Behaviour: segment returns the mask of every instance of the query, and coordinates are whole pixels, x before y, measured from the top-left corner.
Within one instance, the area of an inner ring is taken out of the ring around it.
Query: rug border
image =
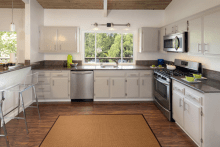
[[[150,129],[156,139],[160,146],[161,147],[162,147],[162,146],[155,134],[149,124],[144,116],[144,114],[79,114],[82,115],[142,115],[142,116],[144,119],[146,123]],[[57,121],[60,116],[60,114],[56,119],[51,127],[41,142],[39,146],[40,147],[46,138],[53,127]],[[74,115],[61,115],[64,116],[76,116]]]

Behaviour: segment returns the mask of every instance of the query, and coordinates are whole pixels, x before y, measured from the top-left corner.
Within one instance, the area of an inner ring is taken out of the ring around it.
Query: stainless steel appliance
[[[175,59],[175,61],[174,65],[176,66],[176,70],[167,70],[169,69],[155,70],[154,73],[154,101],[156,105],[161,111],[168,119],[170,121],[172,121],[172,81],[171,77],[174,76],[192,76],[192,74],[197,73],[202,73],[202,64],[197,62],[186,61],[177,59]]]
[[[94,95],[94,80],[93,71],[71,71],[71,73],[70,94],[71,101],[93,101]]]
[[[184,33],[180,33],[168,35],[163,37],[164,45],[164,51],[171,52],[177,52],[181,53],[189,51],[188,50],[188,32],[182,32]]]

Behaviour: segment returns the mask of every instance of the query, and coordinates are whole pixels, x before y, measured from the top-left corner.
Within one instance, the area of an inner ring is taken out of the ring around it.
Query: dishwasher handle
[[[90,71],[92,72],[71,72],[71,74],[92,74],[94,72]]]

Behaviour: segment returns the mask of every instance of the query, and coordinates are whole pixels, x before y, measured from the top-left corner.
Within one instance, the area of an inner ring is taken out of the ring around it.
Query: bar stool
[[[41,119],[40,114],[38,100],[36,93],[35,86],[38,82],[38,73],[33,73],[35,74],[31,74],[27,76],[26,77],[24,81],[25,82],[21,84],[17,84],[6,89],[7,92],[15,92],[19,94],[18,99],[18,106],[14,109],[6,114],[5,116],[17,108],[18,108],[18,114],[19,116],[19,111],[20,107],[21,107],[23,111],[23,116],[25,117],[14,117],[9,119],[24,119],[26,128],[27,135],[29,133],[28,128],[27,122],[26,119],[26,115],[24,103],[23,97],[22,93],[26,91],[27,90],[32,88],[34,93],[34,95],[36,102],[37,106],[28,106],[32,108],[37,108],[38,110],[39,119]],[[21,106],[20,104],[21,101]]]
[[[2,96],[0,102],[0,137],[5,137],[7,147],[9,147],[9,142],[6,128],[4,118],[2,107],[3,105],[3,101],[5,100],[4,95],[4,91],[0,91],[2,92]],[[3,127],[4,134],[1,134],[1,125],[2,123]]]

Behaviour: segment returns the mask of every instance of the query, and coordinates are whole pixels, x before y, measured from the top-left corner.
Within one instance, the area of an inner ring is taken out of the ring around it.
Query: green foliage
[[[96,35],[97,47],[96,45],[97,51],[97,57],[106,57],[106,59],[100,59],[100,62],[111,62],[113,61],[107,58],[110,57],[121,57],[121,39],[122,35],[121,34],[113,33],[97,33]],[[95,34],[93,33],[86,33],[85,36],[85,57],[95,57]],[[133,34],[123,34],[123,57],[133,57]]]
[[[16,53],[17,51],[17,33],[15,32],[0,32],[0,57],[5,56],[3,57],[9,56],[10,53]]]

